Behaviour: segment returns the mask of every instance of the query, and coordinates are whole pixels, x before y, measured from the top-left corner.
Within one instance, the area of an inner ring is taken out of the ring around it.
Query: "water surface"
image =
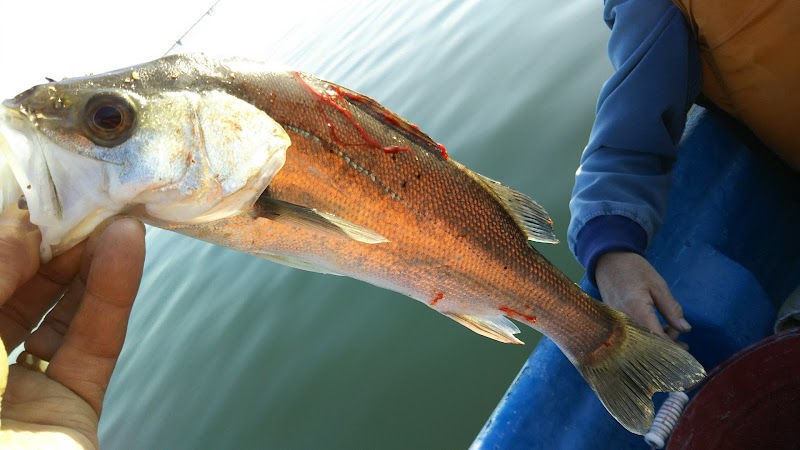
[[[349,279],[302,272],[170,233],[150,228],[144,281],[130,322],[128,339],[107,395],[100,436],[104,448],[218,449],[222,448],[464,448],[471,442],[532,350],[538,335],[526,327],[520,336],[529,346],[505,345],[483,338],[411,299]],[[568,217],[567,204],[577,163],[590,129],[597,94],[609,70],[605,54],[607,32],[601,19],[600,1],[396,1],[264,2],[259,8],[244,0],[224,0],[183,39],[177,50],[253,57],[283,63],[367,94],[418,125],[436,140],[445,144],[453,158],[536,199],[552,213],[558,236],[565,240]],[[136,20],[120,23],[126,9],[118,7],[113,20],[92,20],[96,39],[64,44],[94,65],[79,70],[100,71],[159,57],[209,6],[188,2],[167,7],[151,1],[149,16],[135,2],[128,5]],[[564,244],[537,248],[575,280],[583,273]],[[121,52],[97,52],[116,38]],[[137,37],[158,37],[138,46]]]

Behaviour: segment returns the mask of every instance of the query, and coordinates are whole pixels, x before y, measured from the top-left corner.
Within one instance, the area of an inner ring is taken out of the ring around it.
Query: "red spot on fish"
[[[409,147],[395,146],[383,146],[372,137],[355,119],[347,108],[343,105],[337,102],[337,98],[343,98],[355,101],[364,101],[361,96],[343,90],[339,87],[334,85],[330,86],[336,96],[324,91],[320,92],[313,88],[303,77],[299,72],[294,72],[295,77],[300,81],[305,88],[316,96],[323,102],[331,106],[340,112],[355,128],[365,142],[365,144],[348,144],[343,142],[337,137],[335,128],[329,119],[327,124],[333,137],[341,145],[347,145],[351,146],[366,145],[374,148],[383,150],[386,154],[392,154],[404,151],[411,151]]]
[[[440,292],[429,302],[430,307],[431,306],[435,306],[440,300],[444,298],[444,294]]]
[[[607,348],[611,347],[611,343],[607,341],[604,341],[603,344],[603,346]]]
[[[505,313],[513,318],[519,318],[528,322],[536,324],[537,320],[536,316],[524,314],[508,307],[504,306],[499,308],[499,310]]]

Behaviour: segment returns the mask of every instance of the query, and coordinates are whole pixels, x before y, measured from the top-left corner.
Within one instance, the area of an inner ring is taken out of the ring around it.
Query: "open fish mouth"
[[[9,161],[10,145],[4,134],[2,125],[0,125],[0,214],[13,206],[14,202],[23,197],[22,191],[13,172],[11,165]]]
[[[0,195],[0,212],[19,204],[21,197],[27,201],[26,193],[35,200],[43,192],[47,192],[49,197],[54,203],[51,209],[58,214],[61,208],[49,170],[45,161],[42,156],[41,145],[34,132],[35,126],[27,116],[10,100],[5,100],[0,107]],[[32,166],[43,166],[45,176],[37,177],[31,181]]]
[[[87,204],[101,197],[90,193],[99,191],[103,184],[102,170],[81,171],[81,176],[75,176],[75,169],[88,164],[96,166],[100,163],[64,151],[58,145],[43,137],[38,131],[34,120],[8,99],[0,108],[0,188],[2,192],[2,210],[19,205],[23,196],[25,206],[29,210],[31,222],[38,226],[42,232],[42,257],[46,262],[52,255],[51,245],[63,245],[67,248],[77,243],[84,237],[63,241],[60,237],[67,234],[82,222],[98,222],[85,220],[87,215],[94,216]],[[65,185],[70,188],[77,183],[81,185],[84,193],[89,192],[90,197],[65,210],[65,205],[79,193],[73,189],[59,189],[55,179],[69,180]]]

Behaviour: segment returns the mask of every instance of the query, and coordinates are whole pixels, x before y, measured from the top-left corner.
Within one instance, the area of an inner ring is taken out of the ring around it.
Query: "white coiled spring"
[[[667,439],[673,430],[681,414],[689,399],[685,393],[681,392],[671,392],[660,408],[653,421],[649,430],[644,436],[644,441],[654,449],[663,449]]]

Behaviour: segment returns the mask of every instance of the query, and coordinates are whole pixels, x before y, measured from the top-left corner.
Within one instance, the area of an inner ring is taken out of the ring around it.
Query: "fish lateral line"
[[[368,146],[373,148],[382,150],[385,154],[393,154],[401,152],[411,152],[410,147],[398,146],[383,146],[368,133],[355,119],[350,112],[343,106],[336,102],[334,98],[325,91],[319,92],[305,80],[300,72],[294,72],[295,77],[299,80],[304,87],[322,101],[338,110],[356,129],[366,143],[362,144],[355,144],[347,143],[338,137],[333,123],[324,111],[322,113],[326,119],[328,127],[335,141],[339,144],[345,146]],[[330,85],[334,92],[343,98],[350,99],[352,95],[344,95],[342,89],[334,85]]]
[[[506,306],[501,306],[499,310],[514,318],[522,319],[533,324],[537,323],[537,317],[534,315],[528,315],[515,310]]]

